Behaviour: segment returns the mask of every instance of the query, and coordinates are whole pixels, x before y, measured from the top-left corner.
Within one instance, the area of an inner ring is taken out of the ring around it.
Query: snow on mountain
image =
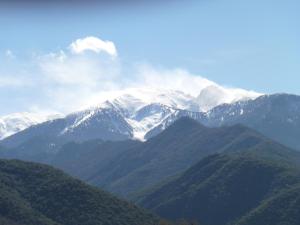
[[[93,139],[98,138],[99,134],[103,139],[116,139],[121,136],[129,138],[132,136],[132,128],[127,122],[124,116],[121,111],[108,101],[102,105],[98,107],[93,107],[89,109],[70,114],[64,118],[65,122],[65,126],[64,127],[59,134],[59,136],[63,136],[67,138],[76,137],[81,140],[90,139],[94,137]]]
[[[199,109],[198,105],[195,101],[194,97],[185,93],[181,91],[175,90],[160,89],[146,88],[130,88],[119,92],[118,95],[100,104],[100,107],[105,107],[108,102],[121,110],[126,109],[127,113],[131,114],[135,112],[143,107],[147,105],[154,104],[159,104],[175,108],[193,111]]]
[[[73,114],[76,118],[73,123],[67,126],[62,132],[62,134],[70,133],[76,128],[88,124],[90,121],[100,117],[100,113],[106,110],[110,110],[110,114],[118,115],[118,120],[113,120],[109,123],[114,123],[114,127],[111,128],[111,131],[115,131],[120,133],[124,132],[136,139],[143,140],[146,133],[162,122],[166,118],[180,109],[193,110],[197,110],[198,106],[195,102],[193,97],[182,92],[169,90],[145,89],[128,89],[125,91],[121,92],[119,96],[115,97],[87,110],[85,110]],[[120,114],[128,124],[127,126],[123,120],[122,123],[122,129],[119,128]]]
[[[144,140],[147,133],[156,127],[158,127],[164,121],[171,123],[171,121],[176,119],[182,110],[194,112],[205,112],[213,108],[218,105],[226,103],[232,103],[245,100],[253,99],[261,95],[255,92],[238,89],[232,89],[224,88],[216,84],[214,85],[210,85],[203,89],[197,97],[192,96],[176,90],[148,89],[129,89],[125,90],[118,96],[99,105],[103,108],[115,107],[124,117],[130,126],[132,127],[133,137],[137,139]]]
[[[55,132],[49,127],[49,135],[64,137],[67,140],[85,140],[99,138],[106,140],[120,140],[130,138],[144,140],[147,133],[156,128],[157,131],[162,130],[169,124],[181,116],[191,112],[195,113],[195,116],[201,112],[205,112],[221,104],[256,98],[260,94],[239,89],[229,89],[213,84],[200,90],[199,96],[192,96],[181,91],[151,88],[132,88],[119,91],[114,93],[103,102],[87,109],[70,114],[55,123],[50,123],[44,126],[55,126]],[[2,139],[25,129],[33,125],[49,120],[49,116],[38,115],[30,113],[11,114],[0,119],[0,138]]]
[[[100,117],[103,117],[102,112],[109,110],[111,115],[115,114],[115,119],[109,122],[114,125],[110,128],[110,132],[123,133],[127,136],[130,136],[135,139],[143,140],[146,133],[158,125],[173,113],[180,109],[194,111],[198,109],[198,105],[194,102],[195,98],[180,91],[151,89],[131,88],[120,92],[118,96],[105,101],[90,109],[71,114],[77,118],[71,123],[60,133],[63,135],[72,132],[79,127],[87,127],[91,120],[95,120],[99,121]],[[123,121],[120,117],[123,117]]]
[[[43,122],[49,120],[54,119],[59,117],[61,115],[48,115],[36,113],[23,112],[21,113],[15,113],[7,115],[0,117],[0,140],[12,135],[29,127]]]
[[[128,123],[132,126],[133,130],[133,137],[140,140],[144,140],[147,133],[155,127],[159,125],[167,118],[178,111],[178,109],[173,108],[160,104],[155,104],[155,103],[146,106],[137,111],[134,115],[127,119]]]
[[[230,104],[235,102],[254,99],[262,95],[263,94],[257,92],[234,88],[226,88],[214,83],[212,83],[199,90],[198,96],[193,96],[178,90],[151,88],[131,88],[120,91],[111,98],[106,99],[106,101],[97,105],[99,107],[103,107],[113,105],[124,113],[130,115],[147,105],[155,104],[159,104],[178,109],[196,112],[204,112],[224,103]]]

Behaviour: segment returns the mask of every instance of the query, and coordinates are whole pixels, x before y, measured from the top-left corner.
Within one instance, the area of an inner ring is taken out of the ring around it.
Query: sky
[[[179,87],[183,80],[191,85],[184,85],[183,90],[195,95],[198,90],[192,83],[195,79],[200,82],[212,81],[224,86],[252,90],[262,93],[273,93],[282,92],[300,94],[300,0],[254,0],[250,1],[230,0],[187,0],[150,1],[141,0],[85,1],[33,1],[4,0],[0,2],[0,105],[1,103],[0,115],[22,111],[56,111],[69,112],[96,102],[100,92],[111,91],[134,86],[153,85],[159,84],[170,88]]]

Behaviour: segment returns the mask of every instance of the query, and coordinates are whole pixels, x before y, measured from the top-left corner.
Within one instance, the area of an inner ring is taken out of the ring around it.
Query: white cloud
[[[36,73],[40,75],[39,83],[38,87],[43,93],[47,99],[47,105],[56,110],[63,112],[69,112],[84,108],[85,106],[89,105],[90,99],[102,92],[119,89],[121,84],[121,66],[117,58],[112,59],[106,55],[102,56],[81,54],[72,54],[61,50],[61,51],[44,55],[35,56],[34,59],[37,69]]]
[[[100,59],[96,57],[80,56],[66,55],[62,52],[55,54],[53,53],[40,57],[39,62],[39,66],[43,75],[49,80],[46,81],[54,82],[60,85],[82,85],[91,87],[96,86],[100,82],[111,79],[118,72],[114,71],[114,67],[109,67],[117,63],[116,61],[105,60]],[[107,63],[110,66],[106,66]]]
[[[77,39],[77,40],[71,43],[70,48],[73,53],[78,54],[79,54],[85,51],[89,50],[97,53],[104,52],[114,57],[118,56],[117,55],[117,50],[114,43],[110,41],[104,41],[96,37],[91,36],[80,39]]]
[[[217,84],[196,74],[193,74],[184,69],[178,68],[172,69],[156,68],[148,64],[133,64],[135,65],[122,64],[120,59],[112,56],[117,54],[116,50],[113,43],[104,46],[109,42],[104,42],[98,39],[94,42],[89,40],[94,37],[82,38],[70,44],[72,52],[65,50],[61,50],[57,52],[40,55],[35,55],[24,63],[25,67],[17,64],[18,60],[14,60],[13,68],[16,75],[12,77],[3,76],[0,70],[0,86],[9,86],[19,87],[29,82],[31,86],[25,90],[28,96],[22,94],[20,101],[23,104],[27,99],[29,103],[41,109],[53,110],[65,113],[69,113],[93,105],[98,104],[107,99],[117,95],[126,89],[133,88],[148,88],[180,90],[195,97],[206,87]],[[98,52],[104,51],[109,54],[72,54],[84,52],[86,50],[90,50]],[[245,93],[239,89],[230,89],[230,93],[235,93],[232,98]],[[97,45],[98,40],[101,44]],[[16,68],[21,71],[16,71]]]
[[[146,64],[142,64],[137,66],[135,76],[133,83],[136,87],[144,86],[152,88],[168,89],[175,90],[180,90],[191,95],[196,96],[199,94],[202,89],[206,87],[215,83],[199,75],[192,74],[186,70],[181,68],[169,69],[160,68],[158,69]]]
[[[95,55],[74,55],[61,51],[56,53],[51,53],[37,58],[38,69],[37,73],[41,75],[42,79],[38,81],[37,87],[44,95],[45,100],[44,102],[47,107],[57,111],[67,113],[79,110],[95,105],[119,95],[120,93],[124,93],[124,90],[134,88],[146,89],[148,88],[152,89],[179,90],[196,97],[205,88],[212,85],[220,87],[219,85],[201,76],[191,73],[184,69],[178,68],[172,69],[156,68],[148,64],[144,64],[126,65],[125,70],[119,60],[112,60],[109,58],[102,58]],[[221,88],[226,90],[226,97],[233,98],[237,96],[247,94],[243,90],[231,88]]]

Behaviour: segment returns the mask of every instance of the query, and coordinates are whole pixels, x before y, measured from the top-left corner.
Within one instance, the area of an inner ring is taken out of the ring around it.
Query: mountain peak
[[[230,90],[222,87],[216,84],[212,84],[201,90],[197,98],[179,90],[156,88],[130,88],[119,91],[116,91],[110,94],[107,92],[105,100],[101,103],[81,111],[71,113],[65,117],[68,121],[67,127],[75,127],[93,117],[98,117],[102,115],[101,111],[109,113],[113,112],[119,117],[123,117],[121,120],[125,127],[130,127],[125,131],[133,134],[133,138],[144,140],[147,133],[160,126],[162,127],[158,129],[163,129],[180,117],[182,116],[182,111],[185,110],[184,116],[188,116],[194,112],[200,113],[220,104],[242,99],[245,97],[249,98],[258,95],[250,95],[247,91],[241,90],[237,91],[236,89]],[[5,116],[0,119],[0,138],[4,138],[23,130],[29,127],[46,121],[53,118],[46,117],[42,115],[23,113]],[[113,126],[113,133],[119,126]],[[63,129],[62,134],[67,129]],[[233,90],[236,94],[232,94]]]
[[[33,125],[34,125],[50,120],[58,118],[62,116],[61,114],[47,114],[35,113],[25,112],[22,112],[18,113],[14,113],[0,117],[0,139],[3,139],[14,134],[23,130]]]

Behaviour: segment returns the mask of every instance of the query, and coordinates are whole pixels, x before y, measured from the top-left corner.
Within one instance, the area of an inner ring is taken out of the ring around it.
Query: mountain
[[[104,102],[95,107],[85,110],[67,115],[66,117],[55,120],[45,122],[31,127],[10,137],[3,141],[3,144],[12,147],[18,146],[24,142],[41,135],[45,137],[65,139],[67,141],[75,141],[79,142],[97,138],[105,140],[120,140],[137,138],[144,139],[144,134],[159,124],[166,117],[176,112],[178,107],[191,109],[196,106],[191,97],[181,92],[175,91],[136,90],[132,89],[115,98]],[[160,102],[164,102],[163,106]]]
[[[245,152],[237,154],[219,154],[207,157],[200,161],[178,177],[164,184],[149,191],[140,197],[139,204],[154,211],[163,217],[173,220],[183,218],[191,220],[196,220],[203,224],[226,225],[224,224],[247,225],[259,224],[270,225],[280,225],[284,224],[295,225],[299,224],[300,202],[300,170],[274,158],[262,157],[258,154],[253,154],[249,152]]]
[[[98,138],[105,140],[114,140],[135,139],[144,140],[156,134],[180,117],[189,115],[193,118],[203,116],[201,112],[222,103],[233,102],[243,99],[256,98],[259,94],[245,91],[241,91],[242,95],[236,95],[231,91],[216,85],[204,88],[197,98],[179,91],[173,90],[151,89],[128,89],[116,93],[112,93],[110,97],[105,98],[108,99],[94,107],[67,115],[66,117],[37,124],[39,122],[26,125],[22,128],[29,128],[6,139],[3,144],[9,146],[16,146],[38,135],[41,135],[53,138],[58,137],[70,141],[83,141]],[[210,102],[212,98],[218,100]],[[223,91],[219,95],[219,90]],[[24,130],[20,128],[18,131]],[[30,126],[36,124],[36,126]]]
[[[2,144],[9,147],[14,147],[37,137],[41,137],[51,139],[59,139],[64,141],[65,143],[69,141],[75,140],[79,142],[81,141],[99,138],[106,140],[117,140],[128,139],[132,137],[132,129],[119,110],[112,106],[110,107],[94,108],[71,114],[63,118],[56,119],[32,126],[27,129],[22,131],[3,140]]]
[[[178,90],[174,90],[149,88],[130,88],[120,92],[115,96],[111,98],[107,99],[107,101],[112,103],[115,106],[120,109],[125,109],[128,114],[126,115],[131,115],[140,109],[148,105],[155,104],[165,105],[169,107],[174,108],[191,111],[199,111],[199,106],[195,101],[195,97]]]
[[[35,125],[43,122],[49,120],[54,119],[61,116],[57,114],[53,115],[45,115],[37,113],[21,112],[23,113],[15,113],[0,117],[0,140],[26,129],[27,128],[33,125]]]
[[[297,225],[299,212],[300,162],[300,153],[275,142],[255,131],[242,125],[238,125],[209,128],[188,117],[183,117],[177,120],[156,136],[144,142],[131,140],[115,141],[92,140],[80,143],[72,142],[55,147],[47,148],[43,155],[39,155],[41,148],[50,140],[36,139],[32,143],[21,144],[22,148],[7,149],[1,150],[1,156],[12,158],[23,158],[30,160],[42,161],[62,169],[66,172],[89,183],[103,188],[116,194],[130,199],[162,216],[172,220],[182,218],[190,220],[198,219],[202,224],[224,225],[230,223],[240,225],[260,224],[273,225],[280,225],[287,221],[292,225]],[[35,173],[42,174],[38,169],[34,169]]]
[[[235,152],[250,150],[254,151],[271,149],[275,158],[278,154],[278,157],[285,152],[289,157],[289,161],[300,162],[299,158],[300,154],[281,145],[244,126],[236,125],[228,127],[214,128],[205,127],[193,120],[186,118],[181,118],[161,133],[148,141],[139,145],[133,147],[110,162],[108,166],[101,169],[91,177],[88,180],[94,184],[102,186],[111,191],[119,194],[123,196],[129,196],[140,190],[162,181],[183,171],[198,161],[207,156],[212,154],[224,152]]]
[[[273,95],[264,95],[254,100],[242,101],[231,104],[226,104],[218,106],[207,112],[205,117],[201,122],[208,126],[213,126],[231,125],[240,123],[259,131],[261,133],[290,147],[300,150],[300,96],[285,94],[277,94]]]
[[[229,104],[222,104],[217,106],[206,112],[194,112],[183,110],[179,110],[165,118],[161,122],[161,123],[153,128],[145,134],[145,139],[148,139],[158,134],[179,118],[187,116],[198,121],[203,124],[210,127],[231,126],[229,125],[242,124],[256,130],[268,137],[292,148],[300,150],[300,96],[285,94],[275,94],[273,95],[264,95],[254,99],[239,101]]]
[[[152,225],[157,224],[157,218],[144,210],[137,207],[131,203],[119,199],[105,192],[93,187],[87,185],[82,182],[64,174],[63,172],[44,165],[13,160],[12,161],[0,160],[0,220],[1,224],[16,225],[72,225],[76,224],[85,225],[93,225],[97,224],[110,225],[142,225]]]
[[[284,94],[264,95],[252,100],[250,99],[246,100],[245,95],[243,101],[239,101],[229,104],[221,104],[206,112],[192,111],[196,106],[195,99],[181,92],[175,91],[153,91],[147,90],[141,91],[135,89],[103,103],[98,106],[90,109],[70,114],[63,118],[49,121],[33,126],[7,138],[0,142],[3,146],[14,147],[42,135],[45,138],[65,140],[63,142],[75,141],[79,142],[93,139],[112,140],[117,140],[136,139],[144,141],[153,137],[161,132],[181,117],[189,117],[196,120],[209,127],[218,127],[224,125],[242,124],[257,130],[263,134],[288,146],[295,149],[300,149],[300,116],[300,96]],[[232,94],[231,100],[233,101],[235,95]],[[202,92],[208,92],[204,88]],[[206,89],[215,89],[210,87]]]
[[[114,142],[110,141],[95,140],[79,143],[74,142],[66,144],[56,145],[49,139],[36,138],[15,148],[0,151],[0,156],[7,158],[16,158],[24,160],[35,161],[50,164],[65,171],[70,174],[91,184],[95,185],[122,196],[126,197],[130,197],[140,190],[147,188],[179,173],[184,171],[203,158],[212,154],[226,152],[237,152],[249,150],[256,151],[263,149],[272,149],[274,157],[282,158],[284,154],[288,162],[300,163],[300,153],[299,153],[279,144],[244,126],[238,125],[216,128],[205,127],[196,121],[186,117],[182,117],[167,128],[163,132],[145,142],[126,140]]]
[[[272,95],[264,95],[252,100],[239,101],[231,104],[224,104],[217,106],[206,112],[193,112],[181,111],[169,116],[169,117],[162,121],[162,123],[151,130],[145,135],[145,139],[148,139],[156,135],[179,118],[183,116],[187,116],[196,120],[207,126],[212,127],[228,126],[238,124],[242,124],[258,131],[266,136],[292,148],[300,150],[300,96],[285,94],[276,94]]]

